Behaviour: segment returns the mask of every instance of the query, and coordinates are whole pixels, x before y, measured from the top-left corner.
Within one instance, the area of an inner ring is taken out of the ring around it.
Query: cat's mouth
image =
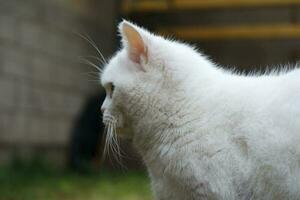
[[[112,124],[117,124],[118,121],[114,116],[110,115],[104,115],[103,118],[103,122],[105,125]]]
[[[105,124],[106,128],[106,132],[113,131],[116,135],[128,138],[131,138],[132,136],[132,130],[121,122],[124,122],[120,116],[117,120],[117,118],[109,114],[105,114],[103,117],[103,123]]]
[[[123,128],[124,126],[124,119],[122,115],[120,114],[115,114],[113,115],[108,112],[105,112],[103,115],[103,123],[106,125],[110,124],[114,124],[116,128]]]

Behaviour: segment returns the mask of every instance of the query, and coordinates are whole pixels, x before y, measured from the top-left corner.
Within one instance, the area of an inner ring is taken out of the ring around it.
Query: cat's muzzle
[[[110,115],[104,115],[103,118],[103,123],[107,125],[108,124],[117,124],[117,119],[114,117]]]

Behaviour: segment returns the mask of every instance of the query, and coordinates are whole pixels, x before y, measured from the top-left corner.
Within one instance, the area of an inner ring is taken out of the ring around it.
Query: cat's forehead
[[[110,82],[114,82],[117,80],[124,79],[124,78],[128,72],[128,67],[125,65],[128,65],[128,61],[126,60],[126,56],[124,51],[122,50],[118,52],[117,53],[117,54],[111,58],[107,65],[104,67],[103,72],[101,76],[101,83],[103,86],[108,83]]]
[[[113,82],[114,76],[116,76],[118,74],[117,69],[117,65],[118,65],[115,59],[115,57],[114,57],[108,62],[110,63],[106,64],[103,70],[103,73],[101,75],[101,83],[103,86],[109,82]]]

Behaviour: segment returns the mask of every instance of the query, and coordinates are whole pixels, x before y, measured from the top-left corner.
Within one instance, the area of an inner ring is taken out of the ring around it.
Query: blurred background
[[[112,159],[101,160],[101,141],[103,128],[100,109],[104,96],[96,69],[89,62],[101,67],[101,63],[95,56],[99,57],[93,45],[97,45],[107,60],[120,47],[116,27],[122,18],[131,20],[157,33],[189,42],[195,45],[204,53],[221,66],[245,72],[262,72],[288,63],[294,66],[300,59],[300,0],[0,0],[0,200],[53,199],[58,200],[65,199],[104,199],[152,199],[148,180],[143,164],[132,146],[129,138],[122,137],[121,146],[126,155],[123,159],[123,167]]]

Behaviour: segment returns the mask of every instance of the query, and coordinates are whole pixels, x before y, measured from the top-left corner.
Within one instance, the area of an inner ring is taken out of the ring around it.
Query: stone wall
[[[75,33],[87,34],[92,37],[106,56],[111,54],[114,48],[115,14],[115,8],[114,1],[107,0],[103,1],[81,0],[9,0],[0,2],[0,164],[8,163],[14,158],[31,159],[36,153],[59,164],[64,163],[72,124],[82,105],[89,96],[99,90],[100,86],[95,82],[96,76],[92,77],[87,73],[95,70],[79,62],[79,56],[90,55],[95,55],[95,51],[82,39]]]

